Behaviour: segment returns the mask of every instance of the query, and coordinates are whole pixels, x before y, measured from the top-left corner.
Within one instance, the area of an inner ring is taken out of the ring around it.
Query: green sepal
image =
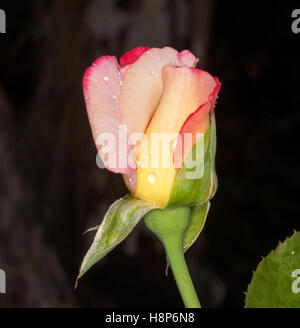
[[[136,225],[140,221],[144,215],[154,208],[153,206],[129,196],[126,196],[114,202],[109,208],[101,224],[98,229],[93,242],[91,246],[83,259],[77,279],[77,280],[85,274],[89,268],[90,268],[113,249],[117,245],[126,238]]]
[[[96,226],[89,228],[82,233],[83,234],[87,234],[88,233],[99,229],[100,225],[96,225]]]
[[[196,240],[200,234],[203,229],[207,216],[210,207],[210,203],[208,200],[206,203],[200,206],[195,206],[191,208],[191,210],[189,222],[188,226],[184,233],[183,238],[183,250],[185,253]]]
[[[266,257],[262,259],[253,275],[252,280],[248,287],[248,290],[246,294],[245,307],[248,308],[300,308],[300,232],[295,232],[292,237],[288,238],[282,243],[280,242],[276,249],[270,252]]]
[[[217,178],[215,170],[216,139],[216,130],[214,113],[211,113],[209,123],[204,135],[204,161],[203,159],[204,167],[203,174],[200,178],[194,179],[186,179],[187,176],[193,169],[188,168],[186,164],[188,159],[192,158],[196,158],[196,150],[199,142],[203,143],[203,140],[198,139],[192,148],[186,159],[184,161],[182,167],[178,170],[168,203],[166,207],[171,207],[180,205],[195,206],[201,205],[205,203],[214,196],[217,188]]]
[[[210,150],[211,164],[212,184],[211,188],[212,186],[211,192],[209,196],[209,199],[212,199],[214,196],[217,190],[218,185],[218,181],[215,166],[215,160],[217,144],[216,127],[215,116],[213,111],[211,114],[211,125],[210,144]]]

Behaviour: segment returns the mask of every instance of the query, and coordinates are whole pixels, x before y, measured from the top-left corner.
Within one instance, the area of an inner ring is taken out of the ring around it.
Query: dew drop
[[[104,81],[108,81],[110,79],[106,76],[104,76]]]
[[[122,86],[123,82],[121,80],[120,82],[120,86]]]
[[[156,182],[156,176],[153,174],[149,174],[147,178],[148,182],[151,184],[157,183]]]
[[[117,100],[117,96],[116,95],[112,95],[112,98],[113,100]]]
[[[156,73],[153,71],[154,70],[150,71],[150,75],[154,75]]]
[[[294,255],[295,253],[295,251],[291,251],[291,254]]]

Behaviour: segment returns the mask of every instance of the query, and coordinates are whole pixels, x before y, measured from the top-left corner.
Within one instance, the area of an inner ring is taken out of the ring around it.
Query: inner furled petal
[[[137,170],[137,187],[136,196],[141,198],[150,200],[154,202],[160,202],[156,205],[163,206],[167,203],[173,184],[176,173],[173,161],[174,144],[171,144],[173,135],[177,136],[187,118],[201,106],[207,102],[210,95],[216,86],[216,82],[212,76],[206,72],[198,69],[193,69],[185,67],[168,67],[164,67],[162,71],[164,87],[162,96],[159,104],[147,128],[139,150],[140,164]],[[165,135],[170,140],[170,144],[166,146],[166,140],[159,139],[163,141],[154,147],[153,138],[154,134],[162,136]],[[155,183],[153,183],[153,178],[155,176]],[[157,166],[152,166],[154,162]],[[157,150],[153,151],[155,147]]]
[[[152,48],[144,52],[133,64],[126,68],[126,72],[123,78],[120,99],[120,117],[122,124],[127,125],[129,135],[133,133],[143,133],[159,103],[162,93],[163,88],[162,75],[162,68],[165,66],[181,66],[186,65],[193,66],[195,61],[190,54],[186,52],[182,53],[180,59],[178,53],[175,49],[168,47],[160,49],[156,48]]]
[[[86,71],[83,80],[83,87],[89,121],[91,126],[93,137],[102,160],[106,168],[116,173],[131,174],[132,169],[126,165],[127,161],[127,152],[119,151],[119,144],[120,118],[119,107],[120,87],[121,75],[119,71],[119,65],[117,59],[113,56],[103,56],[96,60]]]

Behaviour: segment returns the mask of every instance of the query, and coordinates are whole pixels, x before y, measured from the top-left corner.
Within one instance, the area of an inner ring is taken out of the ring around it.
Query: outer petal
[[[168,201],[167,207],[172,207],[177,205],[200,206],[212,198],[216,191],[217,185],[217,180],[214,163],[215,159],[216,133],[214,117],[214,113],[212,111],[211,113],[208,126],[204,134],[204,158],[200,158],[200,161],[197,162],[200,170],[198,171],[197,166],[191,168],[186,165],[187,164],[186,159],[181,168],[177,170],[175,180],[173,184],[171,194]],[[195,158],[197,155],[197,145],[202,145],[202,138],[199,138],[194,145],[187,158]],[[193,177],[191,179],[191,173]],[[196,173],[199,172],[200,175]]]
[[[153,130],[161,132],[166,132],[170,133],[179,132],[187,118],[201,106],[207,102],[216,85],[215,79],[208,73],[199,69],[193,69],[185,67],[164,67],[162,72],[164,85],[164,90],[162,98],[158,107],[146,131]]]
[[[120,64],[122,67],[124,66],[133,64],[143,53],[149,49],[149,47],[138,47],[124,54],[120,59]]]
[[[162,207],[167,203],[172,188],[176,173],[173,161],[173,153],[170,149],[170,163],[168,168],[163,166],[153,167],[152,163],[161,163],[166,151],[161,144],[158,151],[151,152],[151,136],[155,133],[165,133],[169,135],[179,133],[187,118],[201,106],[207,103],[210,95],[216,86],[216,82],[210,74],[201,70],[184,67],[163,67],[163,73],[164,91],[158,107],[146,130],[145,136],[141,144],[140,151],[141,162],[144,162],[139,167],[137,171],[137,189],[136,196]],[[155,176],[155,184],[153,181],[149,176]],[[152,159],[158,156],[158,160]]]
[[[124,76],[120,99],[120,112],[122,125],[123,124],[127,125],[129,134],[136,133],[143,133],[158,105],[162,94],[163,86],[161,70],[165,66],[182,66],[186,64],[192,66],[194,63],[193,56],[185,50],[180,56],[175,49],[168,47],[162,48],[164,49],[153,48],[142,53],[142,54],[133,64],[126,68],[126,72]],[[124,63],[128,62],[124,59]]]
[[[213,90],[208,96],[208,101],[202,105],[194,112],[189,115],[185,121],[180,131],[180,137],[182,142],[178,142],[174,152],[174,164],[176,169],[178,169],[190,151],[192,146],[195,142],[198,134],[204,133],[207,127],[209,118],[209,114],[214,108],[218,93],[221,87],[221,83],[219,82],[218,78],[213,78],[216,84]],[[192,134],[192,142],[190,147],[184,147],[184,145],[188,145],[188,143],[185,143],[184,140],[186,134]]]
[[[103,56],[96,60],[86,71],[83,80],[83,87],[87,111],[94,140],[102,160],[106,168],[116,173],[122,173],[128,175],[130,180],[134,181],[135,170],[127,165],[127,152],[119,152],[119,132],[120,118],[119,107],[120,87],[121,75],[119,71],[119,65],[115,56]],[[110,134],[115,141],[114,144],[109,145],[110,150],[107,156],[107,145],[100,144],[100,136],[104,134]],[[122,166],[118,165],[123,162]]]

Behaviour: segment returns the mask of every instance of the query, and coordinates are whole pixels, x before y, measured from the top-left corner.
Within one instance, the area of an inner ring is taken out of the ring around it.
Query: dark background
[[[110,203],[127,192],[120,176],[97,168],[95,161],[96,151],[91,135],[84,104],[81,84],[84,71],[98,57],[106,54],[119,55],[137,46],[161,47],[167,45],[179,49],[190,49],[200,60],[198,66],[219,77],[223,84],[216,109],[218,144],[216,164],[220,187],[213,201],[206,226],[198,241],[187,254],[187,259],[202,305],[206,307],[243,307],[244,293],[259,260],[295,229],[299,229],[299,191],[298,136],[300,109],[299,71],[300,63],[300,34],[293,34],[291,12],[300,5],[288,1],[146,0],[114,0],[0,1],[0,8],[6,10],[7,34],[0,34],[0,268],[7,272],[7,294],[0,294],[0,307],[141,307],[152,306],[175,307],[182,306],[172,275],[164,277],[165,259],[162,248],[141,222],[130,237],[99,263],[81,280],[77,292],[73,290],[74,281],[81,261],[95,233],[82,236],[84,230],[99,223]]]

